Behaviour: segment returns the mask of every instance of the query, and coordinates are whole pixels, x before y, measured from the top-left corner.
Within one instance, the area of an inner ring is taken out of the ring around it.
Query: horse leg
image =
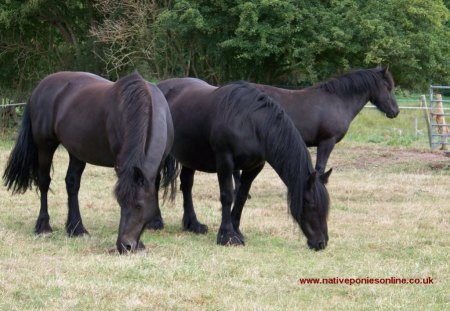
[[[239,234],[242,240],[245,240],[239,228],[242,211],[246,201],[249,197],[248,194],[252,183],[258,174],[260,173],[264,166],[264,162],[263,164],[249,171],[243,171],[241,175],[241,184],[236,195],[233,208],[231,214],[232,222],[234,230]]]
[[[233,170],[234,189],[234,198],[236,198],[238,191],[239,188],[241,184],[241,172],[239,170],[235,170],[234,172]],[[248,199],[251,199],[251,195],[249,193],[248,195]]]
[[[77,158],[70,154],[69,165],[65,180],[66,184],[66,188],[68,196],[68,218],[66,224],[66,231],[69,236],[81,236],[85,234],[89,234],[83,225],[79,207],[78,197],[78,193],[80,188],[81,177],[86,165],[86,163],[77,159]]]
[[[237,194],[241,184],[241,172],[238,170],[234,170],[232,174],[233,175],[234,185],[234,196],[235,198]]]
[[[38,178],[38,186],[40,193],[40,209],[38,217],[35,226],[35,234],[43,234],[50,233],[53,231],[49,223],[48,204],[47,196],[51,180],[50,173],[51,165],[54,153],[58,145],[59,144],[44,146],[38,146],[38,161],[39,165]]]
[[[217,244],[226,245],[243,245],[245,244],[242,236],[235,231],[232,223],[231,214],[231,206],[233,202],[233,188],[232,171],[233,163],[231,157],[227,154],[216,154],[217,172],[220,190],[220,199],[222,207],[222,219],[217,238]],[[237,192],[241,192],[241,186]]]
[[[322,141],[318,144],[317,149],[316,170],[317,171],[322,175],[325,171],[327,162],[336,142],[335,138],[334,137],[327,140]]]
[[[180,174],[181,188],[183,196],[183,203],[184,213],[182,223],[185,230],[197,233],[205,234],[208,230],[207,226],[198,222],[196,214],[194,208],[192,198],[192,190],[194,179],[195,170],[182,166],[181,172]]]
[[[164,223],[161,214],[161,213],[159,206],[154,217],[146,226],[147,229],[152,230],[160,230],[164,229]],[[161,174],[159,172],[158,174],[155,181],[155,185],[157,192],[158,194],[159,192],[159,190],[161,178]]]

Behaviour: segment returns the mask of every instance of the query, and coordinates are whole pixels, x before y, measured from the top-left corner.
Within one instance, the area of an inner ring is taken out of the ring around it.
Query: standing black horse
[[[308,241],[308,245],[316,250],[324,249],[328,241],[327,220],[329,205],[329,197],[325,185],[331,172],[321,175],[314,170],[309,153],[301,137],[292,122],[280,107],[261,91],[245,82],[234,83],[217,88],[197,79],[183,78],[162,81],[157,86],[162,90],[168,101],[174,123],[175,137],[171,154],[182,164],[180,179],[184,200],[184,208],[183,225],[185,229],[199,233],[207,232],[207,227],[197,221],[192,200],[192,189],[195,170],[207,172],[217,172],[220,189],[220,198],[222,206],[222,220],[216,242],[223,245],[244,245],[244,239],[239,229],[241,212],[246,200],[252,182],[262,169],[266,161],[273,167],[288,188],[288,198],[291,215],[299,224]],[[232,174],[233,170],[242,170],[241,184],[234,201],[233,213],[230,212],[233,201],[233,187]]]
[[[316,171],[324,173],[328,159],[334,147],[345,135],[352,121],[368,101],[372,103],[389,118],[395,118],[400,112],[394,94],[394,81],[390,72],[385,68],[379,68],[357,70],[350,72],[311,87],[299,90],[289,90],[265,85],[253,84],[266,93],[281,105],[292,120],[308,147],[317,146]]]
[[[51,179],[50,170],[53,156],[59,144],[63,145],[69,153],[70,161],[65,181],[68,195],[68,217],[66,225],[67,233],[71,236],[80,236],[88,233],[83,225],[79,208],[78,198],[81,176],[87,163],[101,166],[114,167],[118,176],[115,194],[121,209],[121,213],[117,244],[117,249],[122,252],[143,247],[140,238],[146,224],[152,220],[159,211],[158,194],[160,170],[173,143],[173,125],[166,99],[156,86],[146,82],[139,74],[135,73],[121,79],[114,83],[89,73],[77,72],[60,72],[51,75],[42,80],[33,92],[24,112],[21,130],[9,159],[3,178],[8,190],[12,188],[13,193],[24,192],[34,184],[38,185],[41,195],[41,206],[35,229],[36,235],[53,231],[49,223],[47,196]],[[163,186],[169,185],[175,175],[175,170],[165,165],[164,172]]]

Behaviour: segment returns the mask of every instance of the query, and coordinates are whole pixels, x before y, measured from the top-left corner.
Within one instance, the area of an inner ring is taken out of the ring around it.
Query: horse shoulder
[[[243,121],[237,118],[232,122],[215,122],[212,126],[210,138],[210,144],[215,153],[227,153],[231,155],[235,161],[235,165],[240,169],[243,169],[249,166],[254,166],[255,160],[259,163],[264,160],[264,145],[259,138],[264,134],[259,133],[250,120],[245,120]]]

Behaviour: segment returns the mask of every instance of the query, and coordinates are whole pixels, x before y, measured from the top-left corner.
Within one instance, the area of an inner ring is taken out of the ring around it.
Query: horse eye
[[[142,204],[137,204],[136,203],[135,208],[139,210],[142,209]]]

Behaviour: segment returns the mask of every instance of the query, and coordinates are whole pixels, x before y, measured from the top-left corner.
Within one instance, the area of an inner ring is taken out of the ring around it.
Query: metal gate
[[[449,126],[446,122],[446,117],[450,120],[450,108],[448,107],[450,100],[448,99],[443,99],[441,93],[445,90],[449,90],[446,92],[450,92],[450,86],[437,86],[431,85],[429,94],[430,106],[427,106],[425,95],[421,100],[421,105],[423,106],[426,116],[427,126],[428,124],[429,141],[431,149],[440,149],[445,151],[448,153],[450,143]]]

